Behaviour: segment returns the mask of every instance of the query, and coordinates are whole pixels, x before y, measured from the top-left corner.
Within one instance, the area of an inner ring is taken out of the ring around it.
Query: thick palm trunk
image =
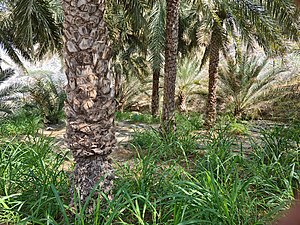
[[[164,86],[164,97],[163,104],[162,123],[162,127],[165,132],[169,132],[171,128],[175,130],[175,114],[174,116],[175,109],[175,87],[177,67],[177,59],[178,37],[178,27],[179,5],[179,0],[167,0],[167,7],[166,30],[166,47],[165,51]]]
[[[217,101],[216,91],[217,89],[217,80],[219,60],[219,52],[221,48],[222,39],[221,38],[221,33],[220,29],[216,23],[215,23],[213,27],[210,44],[211,45],[210,49],[209,58],[209,77],[208,98],[207,102],[206,123],[206,127],[211,128],[214,124],[216,120],[217,110],[216,111]]]
[[[160,71],[159,69],[155,69],[153,73],[152,90],[152,97],[151,112],[152,116],[156,116],[158,115],[159,105],[159,85]]]
[[[72,182],[72,191],[76,193],[80,193],[80,200],[84,202],[94,186],[99,182],[101,190],[108,191],[112,188],[113,170],[108,156],[115,146],[116,140],[113,126],[115,106],[112,94],[110,71],[110,65],[111,51],[108,39],[108,30],[103,17],[105,4],[104,0],[64,0],[63,3],[65,20],[64,23],[64,48],[65,70],[68,82],[66,87],[67,97],[65,105],[65,110],[67,119],[66,140],[72,152],[76,165]]]

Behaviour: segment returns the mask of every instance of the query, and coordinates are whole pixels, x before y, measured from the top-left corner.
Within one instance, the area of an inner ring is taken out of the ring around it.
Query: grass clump
[[[157,157],[158,157],[162,160],[171,160],[183,158],[187,160],[187,155],[192,155],[196,153],[197,147],[196,136],[191,134],[184,135],[184,136],[176,133],[172,133],[162,136],[161,132],[154,129],[153,130],[143,131],[137,132],[133,134],[133,138],[130,142],[133,147],[138,149],[141,154],[145,154],[146,151],[151,151],[155,153]]]
[[[159,123],[159,118],[154,118],[151,114],[143,113],[143,114],[136,112],[116,112],[116,120],[119,121],[126,121],[136,123],[141,123],[150,124]]]
[[[0,120],[0,133],[4,136],[29,135],[33,135],[37,132],[39,128],[43,127],[42,117],[33,114],[29,114],[24,111],[22,111],[18,113],[17,114],[6,117]]]
[[[42,135],[38,134],[38,130],[42,125],[42,118],[37,116],[20,113],[1,121],[0,128],[3,138],[0,143],[0,219],[0,223],[10,223],[15,224],[19,223],[23,224],[40,222],[38,223],[43,224],[46,217],[50,215],[54,217],[59,216],[59,209],[53,193],[51,189],[51,185],[55,185],[59,189],[61,194],[68,192],[68,180],[67,175],[62,169],[62,165],[65,159],[65,157],[55,153],[53,139]]]
[[[55,185],[59,189],[61,193],[68,192],[68,180],[65,172],[60,168],[65,158],[52,152],[52,143],[51,139],[41,136],[35,136],[30,139],[21,141],[16,138],[8,142],[1,143],[0,164],[0,196],[3,201],[2,203],[8,205],[4,209],[0,210],[0,218],[8,212],[12,213],[14,212],[22,220],[34,222],[37,219],[44,218],[48,215],[57,215],[58,211],[58,207],[55,200],[54,195],[51,189],[51,185]]]
[[[187,156],[191,156],[196,154],[199,146],[197,141],[198,137],[194,131],[198,130],[202,125],[202,120],[196,122],[196,115],[177,115],[176,118],[177,123],[176,132],[171,132],[167,134],[163,134],[159,129],[154,129],[142,131],[135,132],[131,141],[130,140],[131,145],[143,151],[150,151],[155,152],[157,157],[163,160],[183,159],[186,161],[188,160]]]

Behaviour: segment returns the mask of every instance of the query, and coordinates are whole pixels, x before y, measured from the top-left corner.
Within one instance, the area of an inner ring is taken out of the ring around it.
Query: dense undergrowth
[[[98,200],[94,202],[94,212],[88,216],[85,209],[87,205],[81,205],[76,209],[68,206],[69,196],[69,173],[63,170],[65,156],[60,154],[52,139],[37,133],[40,126],[40,119],[35,117],[27,117],[26,121],[21,115],[18,122],[17,118],[7,119],[0,122],[1,139],[0,146],[0,224],[131,224],[135,225],[196,224],[267,224],[279,215],[279,212],[288,207],[294,198],[295,192],[299,190],[300,172],[300,128],[298,123],[287,126],[276,126],[271,129],[262,130],[260,138],[254,139],[249,136],[251,143],[251,150],[245,154],[242,146],[239,152],[233,151],[233,147],[239,145],[232,129],[235,125],[221,121],[212,132],[206,134],[202,129],[202,119],[196,115],[185,116],[177,115],[177,133],[162,137],[160,132],[154,129],[135,133],[131,142],[131,150],[137,152],[136,156],[132,161],[116,165],[116,173],[118,178],[115,180],[114,199],[110,202],[106,195],[101,193]]]

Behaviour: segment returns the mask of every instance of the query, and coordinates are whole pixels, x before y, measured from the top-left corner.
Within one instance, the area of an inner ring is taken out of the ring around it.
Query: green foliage
[[[250,154],[251,161],[248,165],[249,169],[255,176],[255,182],[253,185],[253,190],[257,198],[265,197],[263,202],[262,200],[259,206],[267,211],[272,212],[270,209],[283,205],[295,197],[295,193],[299,190],[300,178],[300,165],[299,160],[300,152],[299,131],[299,126],[296,124],[289,127],[276,127],[270,130],[263,131],[262,142],[263,143],[254,145],[254,151]]]
[[[231,114],[227,115],[229,114],[219,117],[219,126],[226,128],[226,132],[228,132],[228,134],[235,135],[245,135],[249,134],[249,122],[246,122],[248,121],[238,119]]]
[[[68,178],[62,168],[65,157],[55,154],[51,139],[40,135],[36,136],[28,136],[25,140],[18,137],[0,143],[0,223],[25,224],[81,224],[107,225],[116,224],[158,225],[185,224],[268,224],[289,204],[294,197],[294,191],[299,189],[300,175],[300,133],[299,124],[293,124],[289,126],[278,126],[263,131],[262,136],[252,141],[251,151],[244,155],[243,149],[238,153],[233,151],[236,141],[230,130],[230,124],[237,121],[225,117],[215,128],[205,135],[197,136],[191,134],[202,127],[202,119],[199,115],[177,115],[177,133],[171,134],[163,139],[158,131],[137,132],[133,139],[137,153],[133,161],[126,162],[116,166],[116,178],[112,201],[106,194],[98,191],[96,186],[85,204],[79,202],[80,197],[75,192],[75,201],[78,201],[77,207],[69,207],[69,183]],[[97,199],[90,198],[95,191],[99,194]],[[92,210],[88,208],[90,204],[94,206]]]
[[[201,79],[200,74],[200,68],[199,63],[197,59],[197,57],[184,57],[186,58],[182,58],[179,62],[176,81],[176,95],[178,99],[178,104],[180,108],[181,111],[187,111],[186,105],[184,105],[183,101],[188,101],[190,96],[195,93],[197,88],[199,88],[197,84],[199,84]]]
[[[28,0],[14,0],[10,1],[1,1],[0,20],[0,44],[13,61],[24,69],[25,69],[19,55],[26,59],[41,59],[47,52],[54,52],[62,48],[62,9],[60,2],[56,0],[42,0],[38,1]]]
[[[63,106],[64,108],[64,103],[66,95],[63,89],[59,87],[59,85],[55,83],[51,77],[47,76],[46,78],[37,78],[33,86],[32,87],[28,87],[25,91],[29,93],[29,97],[30,99],[25,108],[32,111],[36,109],[38,114],[42,116],[45,124],[56,124],[60,122],[64,115]]]
[[[151,66],[153,71],[158,70],[160,71],[163,66],[164,58],[163,52],[165,47],[165,39],[166,9],[166,5],[165,1],[161,0],[156,2],[154,6],[152,8],[147,19],[148,19],[149,28],[148,43],[148,47],[150,52],[150,56]]]
[[[157,123],[159,122],[158,118],[153,118],[151,114],[144,113],[132,112],[116,112],[116,120],[119,121],[127,121],[137,123],[141,123],[150,124]]]
[[[178,124],[177,127],[177,132],[180,132],[184,134],[185,132],[189,132],[193,131],[198,130],[203,127],[204,120],[202,115],[198,113],[195,113],[191,112],[187,114],[176,114],[176,123]]]
[[[9,141],[5,141],[0,143],[1,152],[0,157],[0,202],[4,207],[0,207],[0,223],[17,221],[22,224],[27,224],[29,221],[34,222],[40,219],[40,224],[49,215],[56,216],[59,209],[50,186],[54,185],[60,190],[60,194],[67,193],[68,179],[65,172],[61,170],[61,166],[64,160],[62,156],[55,154],[52,150],[53,145],[51,139],[41,136],[32,136],[28,139],[22,140],[15,138]],[[9,219],[6,215],[10,215]]]
[[[233,122],[235,123],[231,123],[230,126],[230,133],[232,133],[236,135],[245,135],[249,133],[249,128],[248,130],[247,124],[238,122]]]
[[[13,94],[17,93],[18,89],[18,85],[17,85],[11,84],[13,85],[7,85],[7,86],[0,89],[0,112],[5,114],[9,114],[12,113],[12,104],[9,104],[8,101],[12,102],[17,100],[17,97],[14,97]],[[4,83],[3,82],[15,74],[13,69],[5,69],[3,70],[0,65],[0,85]],[[1,64],[1,59],[0,62]]]
[[[270,108],[267,108],[265,111],[266,114],[273,113],[272,119],[278,119],[282,121],[296,120],[300,120],[300,110],[299,112],[300,104],[300,73],[291,75],[288,79],[281,82],[277,84],[269,94],[273,100],[270,105]]]
[[[221,92],[225,98],[230,99],[228,106],[232,111],[233,115],[238,118],[247,114],[247,110],[256,106],[260,103],[264,101],[270,100],[271,94],[267,95],[271,90],[274,84],[278,83],[278,78],[285,72],[286,72],[284,68],[277,67],[273,68],[269,68],[268,65],[269,60],[268,57],[262,57],[254,54],[248,49],[242,52],[239,48],[234,58],[229,56],[225,65],[219,69],[219,72]]]
[[[187,157],[190,155],[196,154],[198,145],[197,144],[197,138],[196,134],[191,133],[203,125],[202,119],[194,115],[189,116],[183,115],[177,115],[176,118],[177,124],[177,128],[176,132],[171,132],[167,134],[162,134],[160,130],[153,129],[140,132],[135,132],[131,141],[131,144],[135,147],[144,151],[151,151],[155,152],[157,156],[164,160],[171,159],[183,159],[187,161]]]
[[[136,78],[134,77],[129,77],[125,79],[124,77],[120,77],[120,81],[119,79],[118,82],[115,82],[116,87],[115,88],[115,97],[117,104],[117,110],[123,112],[124,110],[128,110],[132,107],[137,104],[138,105],[139,104],[139,100],[146,96],[144,94],[149,88],[146,82],[142,82]]]
[[[25,135],[33,135],[37,133],[38,129],[42,127],[43,126],[41,117],[36,115],[26,113],[25,111],[20,111],[20,112],[14,115],[4,118],[0,120],[0,132],[1,134],[6,136]]]

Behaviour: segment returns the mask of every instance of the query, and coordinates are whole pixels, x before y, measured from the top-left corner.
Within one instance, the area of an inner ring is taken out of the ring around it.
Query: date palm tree
[[[73,178],[73,191],[80,194],[80,200],[84,202],[95,185],[99,182],[101,190],[107,192],[111,189],[114,175],[111,163],[108,157],[114,148],[116,143],[114,127],[113,128],[115,107],[112,89],[112,80],[110,67],[111,55],[111,49],[110,45],[107,25],[104,20],[105,1],[99,1],[93,0],[91,1],[63,0],[64,18],[64,50],[65,70],[68,82],[66,87],[67,99],[65,105],[65,110],[67,119],[66,140],[72,152],[76,165]]]
[[[180,59],[178,63],[178,67],[176,83],[176,93],[178,108],[180,112],[187,112],[187,104],[188,100],[191,95],[196,93],[195,90],[199,88],[197,84],[199,83],[201,79],[200,72],[200,68],[197,57],[193,56],[192,52],[191,55]]]
[[[164,95],[163,102],[162,123],[162,127],[165,132],[171,131],[171,129],[176,130],[175,117],[175,88],[177,68],[177,59],[178,39],[179,25],[178,27],[179,9],[179,0],[167,0],[167,4],[166,31],[165,57],[164,78]]]
[[[232,99],[231,103],[233,111],[232,112],[234,116],[238,118],[244,115],[246,111],[264,100],[268,100],[272,98],[271,90],[275,84],[280,83],[280,78],[286,70],[278,66],[270,68],[268,56],[256,55],[248,49],[245,51],[237,51],[235,57],[228,57],[227,62],[219,68],[220,88],[222,95],[228,99]]]
[[[218,68],[221,51],[226,52],[229,36],[237,36],[251,44],[257,43],[267,51],[281,50],[282,42],[283,37],[288,37],[297,41],[297,16],[295,7],[291,1],[261,1],[257,2],[253,1],[237,1],[231,0],[221,1],[217,0],[213,1],[195,0],[194,3],[198,6],[200,15],[203,19],[202,25],[199,30],[199,42],[203,42],[203,40],[208,40],[205,51],[202,65],[209,59],[209,87],[208,92],[206,124],[208,128],[212,127],[216,119],[216,97]],[[276,20],[276,18],[281,18],[281,20]],[[209,34],[206,38],[204,34]]]
[[[149,19],[148,17],[149,29],[148,40],[149,50],[150,54],[149,54],[152,70],[152,93],[151,112],[152,116],[157,116],[159,109],[159,85],[160,81],[161,69],[163,66],[164,58],[163,53],[165,46],[165,41],[166,7],[165,0],[159,0],[154,5],[150,12]]]

